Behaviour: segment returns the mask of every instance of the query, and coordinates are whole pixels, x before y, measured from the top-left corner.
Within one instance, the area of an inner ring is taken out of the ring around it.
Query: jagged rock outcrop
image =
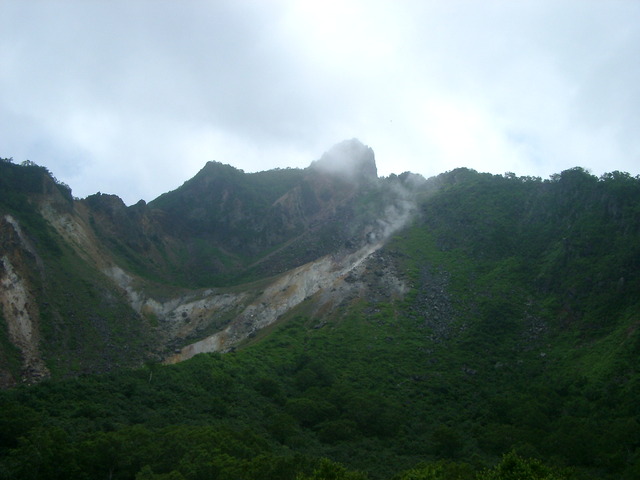
[[[321,158],[311,164],[310,170],[332,175],[344,180],[351,182],[361,183],[374,181],[378,178],[374,152],[371,148],[366,146],[356,139],[351,139],[339,143],[323,154]]]
[[[192,179],[179,188],[149,203],[150,209],[163,212],[161,225],[164,230],[164,240],[175,236],[188,250],[187,262],[191,272],[207,269],[210,277],[199,285],[215,283],[215,276],[229,276],[230,272],[241,272],[247,267],[249,276],[265,276],[278,274],[313,260],[334,250],[363,226],[354,209],[354,200],[368,188],[376,188],[379,184],[373,151],[356,140],[350,140],[335,146],[306,169],[285,169],[247,174],[233,167],[211,161]],[[202,248],[203,242],[218,249],[221,255],[213,256]]]
[[[18,166],[3,161],[0,166],[6,173],[0,203],[2,220],[1,282],[0,301],[6,328],[0,332],[17,351],[0,359],[0,373],[8,379],[5,384],[20,380],[35,381],[47,375],[49,363],[64,374],[100,371],[141,362],[144,358],[178,360],[204,350],[228,350],[313,297],[317,311],[326,311],[367,293],[371,283],[357,278],[391,233],[404,225],[414,210],[410,189],[398,177],[379,180],[373,150],[354,139],[336,145],[306,169],[273,170],[249,174],[228,165],[210,162],[186,184],[150,202],[126,206],[118,196],[100,193],[75,201],[67,187],[58,183],[47,170],[36,165]],[[405,290],[402,281],[390,274],[385,285],[389,297]],[[21,372],[8,366],[20,360]],[[39,334],[44,321],[46,336]]]

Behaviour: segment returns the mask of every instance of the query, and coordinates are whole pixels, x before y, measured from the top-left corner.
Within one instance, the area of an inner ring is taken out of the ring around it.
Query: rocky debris
[[[243,311],[230,322],[227,327],[217,333],[185,347],[167,359],[168,364],[184,360],[198,353],[214,351],[228,351],[243,340],[252,336],[259,330],[277,321],[281,316],[305,301],[312,299],[315,311],[326,315],[355,299],[364,297],[374,302],[403,295],[408,290],[405,284],[395,273],[393,266],[379,251],[382,243],[372,245],[366,244],[355,252],[342,251],[336,254],[327,256],[288,272],[279,277],[245,307]],[[325,326],[321,322],[317,328]]]
[[[207,289],[195,291],[188,291],[174,297],[163,299],[154,298],[145,291],[144,284],[120,268],[113,266],[103,271],[122,289],[132,308],[142,316],[156,318],[159,323],[159,332],[163,338],[163,342],[169,350],[174,350],[188,338],[201,337],[204,331],[213,327],[217,330],[222,328],[258,294],[246,291],[236,293],[215,289]]]
[[[532,312],[533,306],[530,302],[527,306],[527,310],[524,315],[523,321],[523,329],[518,344],[519,350],[526,352],[538,349],[543,341],[548,330],[548,326],[546,322]],[[541,354],[541,357],[547,356]]]
[[[473,376],[477,374],[478,373],[476,369],[472,369],[472,368],[465,366],[463,366],[461,370],[462,370],[462,372],[470,376]]]
[[[352,271],[349,276],[345,278],[345,282],[355,283],[359,283],[365,292],[365,297],[370,303],[374,305],[379,302],[384,302],[399,298],[405,295],[408,289],[404,276],[400,274],[391,255],[383,250],[378,250],[370,256],[360,269]]]
[[[447,340],[453,335],[455,314],[448,291],[447,291],[449,280],[448,274],[435,271],[429,267],[424,267],[421,272],[416,294],[410,309],[410,317],[416,320],[428,333],[429,338],[437,343]]]

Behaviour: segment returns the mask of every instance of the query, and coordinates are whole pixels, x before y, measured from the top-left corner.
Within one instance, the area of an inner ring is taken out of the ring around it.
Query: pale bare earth
[[[20,275],[8,256],[4,255],[0,260],[1,269],[0,274],[0,303],[7,326],[9,337],[13,344],[21,351],[23,363],[22,368],[25,381],[34,381],[49,376],[49,372],[41,358],[39,350],[39,314],[37,305],[29,291],[28,284]],[[6,225],[13,229],[24,249],[35,255],[35,251],[25,238],[17,222],[9,215],[5,215],[4,220]]]
[[[330,306],[348,296],[351,291],[363,289],[363,285],[358,282],[345,282],[345,278],[353,275],[358,276],[358,271],[362,269],[366,260],[382,246],[382,242],[374,244],[369,244],[355,252],[338,257],[331,255],[327,256],[286,273],[273,282],[257,299],[252,302],[224,329],[204,339],[186,346],[177,353],[167,358],[165,363],[176,363],[187,359],[199,353],[219,351],[227,351],[254,333],[276,322],[281,316],[307,299],[319,293],[319,309],[324,305]],[[406,290],[404,283],[396,278],[386,278],[390,294],[402,295]]]

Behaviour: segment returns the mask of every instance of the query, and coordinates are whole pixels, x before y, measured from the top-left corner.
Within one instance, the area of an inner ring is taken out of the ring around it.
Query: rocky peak
[[[374,180],[378,179],[374,153],[372,149],[354,138],[337,144],[321,156],[319,160],[312,162],[310,169],[334,175],[338,175],[344,179],[357,182]]]
[[[89,196],[83,201],[86,203],[95,211],[102,212],[114,216],[126,210],[126,206],[123,200],[119,196],[112,194],[106,194],[99,192]]]

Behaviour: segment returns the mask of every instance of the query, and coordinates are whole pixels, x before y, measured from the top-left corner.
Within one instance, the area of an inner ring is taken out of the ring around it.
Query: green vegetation
[[[14,378],[18,378],[20,374],[21,355],[19,349],[11,342],[8,329],[0,308],[0,369],[7,372]]]
[[[261,342],[231,355],[200,355],[177,366],[148,365],[145,369],[43,384],[2,394],[3,466],[8,478],[30,478],[37,457],[39,473],[32,478],[93,478],[110,475],[114,478],[133,478],[144,475],[181,475],[185,478],[235,478],[239,475],[263,478],[363,478],[359,470],[371,478],[476,478],[591,478],[621,477],[630,468],[619,456],[637,444],[638,426],[610,416],[616,405],[588,424],[576,407],[581,401],[583,409],[590,407],[581,390],[547,386],[538,378],[519,378],[515,365],[509,374],[487,378],[482,371],[472,374],[464,366],[469,360],[458,351],[446,354],[447,346],[425,340],[425,329],[405,318],[392,323],[383,313],[366,318],[361,310],[316,330],[314,320],[304,317],[292,318]],[[528,477],[507,476],[517,467],[487,469],[513,447],[519,454],[507,458],[543,457],[548,465],[581,467],[558,475],[537,460],[518,460]],[[434,350],[426,353],[425,344]]]
[[[62,202],[70,205],[72,201],[71,192],[67,187],[60,184],[54,179],[45,167],[41,167],[30,162],[23,165],[15,165],[3,158],[0,162],[0,214],[8,213],[17,216],[22,224],[29,229],[30,238],[34,240],[36,248],[44,255],[60,256],[61,248],[52,227],[42,218],[32,200],[33,197],[57,191],[61,194]]]

